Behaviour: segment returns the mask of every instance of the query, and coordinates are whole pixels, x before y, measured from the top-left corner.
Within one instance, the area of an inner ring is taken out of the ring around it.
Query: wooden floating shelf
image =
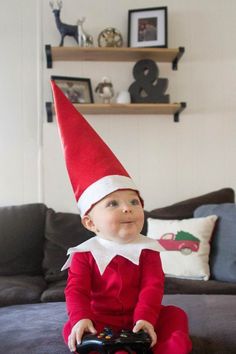
[[[121,48],[99,47],[53,47],[50,45],[46,45],[45,47],[47,63],[47,68],[52,68],[53,61],[92,61],[115,62],[126,62],[137,61],[143,59],[150,59],[159,62],[172,63],[172,69],[177,70],[178,63],[185,50],[184,47],[174,48],[175,49],[165,48]],[[94,114],[98,115],[105,114],[116,115],[120,114],[139,115],[144,115],[149,114],[156,115],[160,114],[167,115],[173,115],[175,123],[179,121],[179,115],[186,107],[185,101],[180,103],[176,103],[164,104],[160,103],[154,104],[149,103],[145,104],[138,103],[138,104],[114,104],[74,104],[77,110],[84,114]],[[55,113],[53,102],[46,102],[47,118],[47,122],[52,122]]]
[[[149,103],[145,104],[138,103],[128,104],[117,104],[113,103],[109,104],[102,104],[97,103],[93,104],[74,104],[76,109],[83,114],[94,114],[99,115],[103,114],[108,115],[106,114],[116,115],[120,114],[139,115],[151,114],[156,115],[154,114],[173,115],[174,117],[174,121],[177,122],[179,121],[179,114],[184,110],[186,106],[185,101],[180,103],[161,104],[153,104]],[[53,121],[53,115],[55,115],[54,104],[51,102],[46,102],[47,118],[48,123]]]
[[[172,63],[173,70],[177,70],[177,66],[178,62],[185,51],[184,47],[174,48],[175,49],[165,48],[130,48],[92,47],[51,47],[51,45],[46,45],[45,48],[47,60],[47,68],[52,68],[53,61],[102,61],[106,62],[110,61],[114,62],[115,61],[137,61],[143,59],[151,59],[155,61],[160,62]]]

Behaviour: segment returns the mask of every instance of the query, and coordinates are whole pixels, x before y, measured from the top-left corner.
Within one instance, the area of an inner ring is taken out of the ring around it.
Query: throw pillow
[[[45,217],[47,208],[44,204],[36,203],[34,204],[28,204],[4,207],[0,207],[0,276],[25,275],[42,275],[42,262],[44,242],[44,233]]]
[[[67,257],[67,252],[68,248],[75,246],[81,243],[94,236],[94,234],[84,228],[81,222],[80,216],[77,214],[60,212],[56,212],[52,209],[48,209],[46,214],[45,235],[46,240],[45,243],[44,252],[43,267],[45,274],[45,279],[49,282],[53,282],[62,280],[67,278],[67,270],[61,271],[61,267],[63,266],[66,261]]]
[[[218,220],[214,235],[210,256],[210,265],[211,275],[213,279],[221,281],[236,282],[236,204],[227,203],[226,204],[216,205],[205,205],[197,208],[194,214],[196,217],[205,216],[209,215],[213,213],[218,216]]]
[[[208,280],[210,275],[209,266],[210,241],[216,220],[218,216],[212,215],[207,217],[190,219],[176,220],[161,220],[148,218],[148,231],[147,236],[157,240],[163,248],[161,255],[163,270],[166,276],[194,279]]]

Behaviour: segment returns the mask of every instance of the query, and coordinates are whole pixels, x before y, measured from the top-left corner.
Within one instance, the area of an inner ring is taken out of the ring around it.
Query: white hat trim
[[[106,176],[98,180],[89,186],[82,194],[79,199],[77,203],[80,214],[82,218],[90,208],[96,203],[102,199],[109,194],[117,190],[122,189],[127,189],[138,190],[133,181],[130,177],[118,175],[109,175],[111,176]]]

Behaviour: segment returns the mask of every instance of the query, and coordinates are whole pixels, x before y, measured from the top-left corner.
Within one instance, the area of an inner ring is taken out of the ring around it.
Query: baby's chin
[[[137,234],[133,235],[121,235],[117,236],[108,235],[110,236],[104,235],[96,235],[102,238],[107,240],[112,241],[119,244],[126,244],[132,242],[137,239],[138,239],[139,235],[140,234]]]

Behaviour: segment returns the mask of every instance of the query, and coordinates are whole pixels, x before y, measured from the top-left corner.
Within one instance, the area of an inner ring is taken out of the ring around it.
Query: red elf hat
[[[77,110],[55,83],[54,81],[51,81],[54,99],[55,109],[58,122],[59,131],[64,149],[64,153],[67,169],[74,192],[80,215],[83,216],[99,201],[109,194],[117,190],[132,189],[139,193],[132,179],[116,157],[110,149],[85,119]]]

